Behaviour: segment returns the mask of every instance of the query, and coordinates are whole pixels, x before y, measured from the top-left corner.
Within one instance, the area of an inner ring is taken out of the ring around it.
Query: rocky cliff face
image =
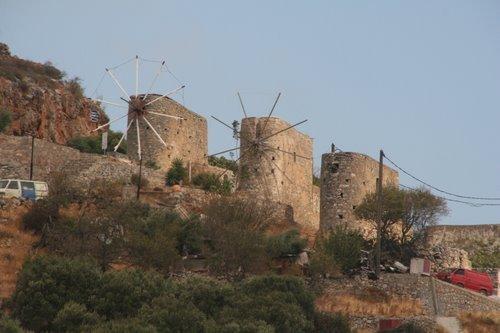
[[[0,44],[0,111],[10,113],[12,121],[4,132],[10,135],[34,135],[39,138],[64,145],[68,139],[78,136],[88,136],[90,131],[106,121],[107,117],[99,105],[84,97],[77,79],[69,80],[64,80],[65,74],[49,63],[41,64],[11,56],[5,44]],[[93,122],[90,117],[93,110],[99,118],[98,122]]]

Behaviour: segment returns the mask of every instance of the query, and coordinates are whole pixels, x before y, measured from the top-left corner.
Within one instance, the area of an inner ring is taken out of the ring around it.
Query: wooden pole
[[[138,179],[137,190],[136,199],[139,200],[140,196],[141,185],[142,179],[142,156],[139,161],[140,162],[139,167],[139,175]]]
[[[35,139],[34,134],[31,138],[31,153],[30,166],[29,179],[31,180],[33,179],[33,175],[34,157],[34,153]]]
[[[375,252],[376,250],[375,257],[375,265],[374,270],[377,277],[379,277],[380,272],[381,254],[381,229],[382,225],[383,201],[382,191],[383,187],[383,159],[384,155],[383,150],[380,150],[379,163],[379,175],[377,185],[377,200],[378,204],[377,211],[377,238]]]

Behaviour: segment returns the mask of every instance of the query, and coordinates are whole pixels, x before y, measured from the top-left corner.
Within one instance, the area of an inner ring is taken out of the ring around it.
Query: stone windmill
[[[291,125],[278,117],[272,117],[282,93],[279,93],[276,98],[269,113],[266,117],[249,117],[247,113],[240,95],[238,96],[244,116],[241,122],[241,128],[237,133],[240,140],[240,147],[228,149],[210,156],[218,155],[234,151],[239,151],[239,166],[238,189],[262,200],[279,202],[293,207],[296,219],[305,223],[311,219],[316,223],[317,218],[309,216],[311,198],[313,197],[312,178],[313,167],[312,150],[312,139],[306,135],[296,130],[296,127],[306,122],[307,119]],[[232,130],[235,128],[217,118],[212,116],[217,121]]]
[[[144,155],[152,162],[161,150],[161,146],[167,149],[168,145],[164,138],[169,126],[169,120],[173,119],[177,121],[187,120],[177,112],[180,105],[168,97],[182,90],[186,85],[181,85],[175,89],[162,95],[155,94],[151,94],[151,90],[166,67],[165,61],[159,61],[160,65],[146,93],[139,95],[139,69],[140,59],[138,56],[122,64],[112,68],[106,68],[105,73],[111,78],[113,82],[120,91],[122,96],[119,98],[127,104],[120,104],[100,99],[94,101],[126,109],[126,113],[116,118],[109,121],[93,130],[96,131],[103,129],[107,129],[109,125],[127,117],[127,127],[119,141],[114,148],[115,153],[126,137],[127,138],[128,150],[127,154],[132,159],[137,160],[142,162]],[[114,73],[117,68],[130,62],[135,60],[135,94],[129,94],[124,88]],[[172,115],[169,111],[173,111],[177,115]]]

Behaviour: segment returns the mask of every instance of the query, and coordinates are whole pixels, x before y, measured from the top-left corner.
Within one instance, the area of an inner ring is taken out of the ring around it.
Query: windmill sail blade
[[[281,152],[291,155],[295,157],[297,157],[302,158],[307,160],[311,160],[313,158],[303,156],[292,152],[286,151],[280,148],[275,148],[268,144],[264,143],[265,146],[270,149]]]
[[[141,151],[141,143],[140,136],[139,123],[139,119],[137,118],[135,123],[136,123],[137,138],[138,152],[138,156],[139,160],[142,160]]]
[[[266,133],[264,132],[267,126],[269,119],[274,111],[278,101],[281,95],[281,91],[280,93],[278,93],[277,97],[273,105],[264,125],[262,131],[262,133]]]
[[[124,139],[126,137],[129,130],[131,126],[134,121],[134,119],[132,119],[129,123],[125,132],[124,132],[116,146],[114,148],[114,152],[116,152]]]
[[[305,120],[304,120],[288,127],[272,134],[260,140],[261,142],[265,141],[270,138],[281,133],[286,131],[290,129],[308,121],[307,119]]]
[[[136,77],[135,84],[135,96],[137,99],[138,93],[138,89],[139,71],[139,58],[137,54],[135,60],[135,68],[136,72],[135,79]]]
[[[267,155],[264,154],[264,156],[266,156],[266,159],[272,163],[283,175],[291,184],[295,184],[281,168],[271,159],[267,157]]]
[[[186,120],[186,119],[181,117],[169,115],[155,112],[149,111],[146,112],[148,113],[160,116],[176,119],[181,120]]]
[[[156,81],[160,74],[161,74],[163,66],[164,66],[165,62],[166,61],[162,61],[162,62],[159,69],[155,75],[151,84],[149,88],[148,89],[147,93],[144,95],[143,100],[145,100],[147,96],[148,96]]]
[[[230,129],[232,130],[230,131],[234,131],[234,128],[228,124],[219,119],[214,116],[210,116],[214,119],[226,127]]]
[[[114,119],[110,121],[109,122],[99,126],[95,129],[90,132],[93,132],[97,131],[105,127],[110,125],[110,124],[115,122],[123,118],[128,116],[131,113],[128,113],[120,117]]]
[[[229,152],[237,150],[243,148],[241,147],[238,147],[234,148],[223,151],[213,154],[208,155],[208,157],[211,157],[223,154]]]
[[[144,121],[145,121],[157,137],[166,148],[167,146],[167,144],[165,142],[158,133],[152,125],[147,119],[147,118],[143,116]]]
[[[241,96],[239,92],[237,92],[237,93],[240,103],[243,113],[246,119],[247,117],[248,119],[248,116],[245,109]]]
[[[112,72],[111,69],[105,68],[107,69],[105,69],[108,74],[113,80],[115,83],[123,93],[127,101],[129,100],[129,96],[130,96],[125,90],[115,76]]]
[[[147,106],[167,96],[175,93],[185,88],[185,85],[183,85],[179,87],[151,101],[145,104],[145,106]]]
[[[107,101],[100,99],[93,99],[93,101],[94,101],[102,103],[111,105],[123,108],[127,108],[128,110],[128,106],[112,102]]]

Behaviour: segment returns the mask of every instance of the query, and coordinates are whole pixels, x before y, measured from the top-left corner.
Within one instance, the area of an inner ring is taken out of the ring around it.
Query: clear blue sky
[[[381,147],[395,161],[430,183],[453,192],[481,196],[500,196],[500,1],[245,1],[36,1],[0,0],[0,41],[8,43],[14,55],[38,61],[49,60],[72,76],[81,77],[88,94],[94,92],[105,66],[113,66],[137,55],[152,59],[166,58],[170,68],[187,86],[183,97],[187,107],[208,118],[212,114],[228,121],[242,117],[235,91],[241,90],[251,115],[265,115],[277,91],[284,93],[275,114],[291,122],[310,119],[301,129],[314,138],[315,165],[334,141],[342,150],[361,152],[376,157]],[[451,224],[500,223],[500,207],[475,208],[451,203],[452,213],[441,222]],[[209,118],[209,151],[214,152],[233,145],[230,132]],[[129,91],[133,91],[133,69],[130,65],[119,68],[118,75]],[[141,70],[141,91],[151,81],[155,63],[146,63]],[[120,95],[106,80],[97,92],[108,99],[116,99]],[[163,74],[157,92],[166,91],[176,83]],[[414,186],[415,182],[401,174],[401,183]],[[107,108],[111,117],[120,114],[120,109]],[[114,129],[123,129],[124,123],[118,123]]]

